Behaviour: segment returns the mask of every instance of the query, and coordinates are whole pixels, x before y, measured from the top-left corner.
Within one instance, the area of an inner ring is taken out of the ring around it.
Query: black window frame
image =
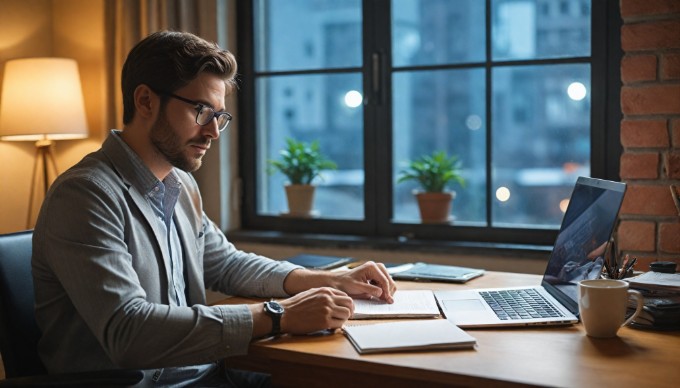
[[[364,202],[365,216],[364,220],[300,219],[257,214],[257,159],[255,78],[259,75],[319,74],[356,71],[356,69],[330,69],[303,71],[256,72],[254,56],[253,0],[237,1],[237,59],[239,63],[240,84],[238,92],[239,172],[242,180],[241,205],[241,231],[271,232],[302,236],[321,236],[332,241],[336,236],[339,241],[351,236],[367,239],[404,241],[409,240],[426,241],[430,240],[468,242],[491,245],[551,245],[556,237],[557,229],[536,229],[485,227],[447,226],[392,222],[392,133],[390,88],[386,87],[392,78],[390,31],[390,0],[363,0],[363,74],[364,92],[370,106],[364,111],[364,161],[365,171]],[[572,58],[567,60],[527,60],[491,61],[489,38],[491,0],[486,0],[487,43],[486,47],[487,99],[487,117],[491,117],[491,90],[490,67],[498,66],[561,63],[591,63],[591,177],[619,180],[619,159],[622,151],[619,138],[622,115],[619,102],[620,88],[620,61],[623,55],[620,43],[620,29],[622,24],[618,0],[592,0],[591,57]],[[431,69],[467,68],[470,64],[425,67]],[[377,59],[380,69],[378,80],[372,79],[373,62]],[[491,159],[492,130],[487,132],[487,157]],[[374,81],[381,85],[376,94],[372,93]],[[487,201],[487,221],[491,216],[491,203]],[[487,176],[490,176],[491,162],[487,159]],[[487,187],[487,198],[491,198],[491,187]]]

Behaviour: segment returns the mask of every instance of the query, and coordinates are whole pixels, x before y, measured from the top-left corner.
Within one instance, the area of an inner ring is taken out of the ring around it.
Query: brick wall
[[[621,140],[623,151],[620,162],[620,175],[622,180],[628,183],[628,189],[621,211],[621,220],[617,232],[617,241],[622,254],[629,254],[639,259],[636,269],[647,270],[651,262],[660,260],[680,262],[680,209],[676,207],[673,193],[680,197],[680,0],[620,0],[620,8],[623,25],[621,31],[621,43],[624,54],[621,64],[622,89],[620,98],[623,117],[621,124]]]

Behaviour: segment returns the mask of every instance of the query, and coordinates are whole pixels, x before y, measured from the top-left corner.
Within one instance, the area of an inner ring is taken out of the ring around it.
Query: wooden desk
[[[315,387],[352,387],[369,386],[392,387],[482,386],[639,387],[667,387],[676,385],[680,379],[680,332],[650,332],[626,328],[621,329],[616,339],[595,339],[586,336],[580,324],[571,326],[500,329],[467,329],[479,341],[475,350],[465,350],[359,355],[340,331],[335,334],[315,337],[290,336],[253,343],[247,356],[229,358],[226,363],[231,367],[270,372],[276,386]],[[540,276],[532,275],[488,272],[482,277],[471,281],[465,285],[452,285],[433,283],[399,282],[400,289],[439,289],[466,287],[475,288],[539,284]],[[226,299],[225,303],[243,303],[243,298]]]

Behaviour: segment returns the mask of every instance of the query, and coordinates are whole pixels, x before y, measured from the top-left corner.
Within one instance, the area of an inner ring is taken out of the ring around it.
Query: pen
[[[626,270],[624,269],[628,266],[629,260],[629,256],[630,255],[626,254],[624,259],[619,270],[619,272],[617,278],[619,279],[623,279],[625,276]]]
[[[607,278],[608,276],[610,280],[614,278],[614,273],[612,270],[611,259],[614,248],[613,243],[614,245],[614,240],[609,240],[609,244],[607,244],[607,248],[604,253],[604,268],[607,273]]]
[[[623,277],[625,277],[628,272],[632,269],[637,261],[637,257],[633,257],[631,261],[625,267],[623,273]]]
[[[609,256],[607,259],[609,262],[609,268],[610,274],[609,274],[611,279],[615,279],[617,275],[618,265],[617,266],[616,251],[616,245],[615,240],[612,239],[610,242],[610,247]]]

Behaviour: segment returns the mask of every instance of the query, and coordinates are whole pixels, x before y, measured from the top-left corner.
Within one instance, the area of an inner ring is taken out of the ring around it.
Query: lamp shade
[[[29,58],[6,61],[0,103],[0,140],[16,141],[59,140],[85,138],[88,133],[83,97],[77,63],[74,59],[58,58]]]

